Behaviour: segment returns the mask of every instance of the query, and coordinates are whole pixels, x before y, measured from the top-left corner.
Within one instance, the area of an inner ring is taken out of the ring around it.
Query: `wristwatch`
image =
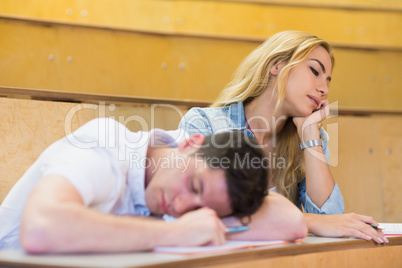
[[[316,139],[314,140],[309,140],[300,144],[301,151],[302,150],[303,150],[310,147],[319,146],[323,146],[324,143],[322,139]]]

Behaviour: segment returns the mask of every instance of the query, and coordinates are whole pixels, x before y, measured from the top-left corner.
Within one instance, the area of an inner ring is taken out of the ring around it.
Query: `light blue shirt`
[[[216,133],[234,130],[242,130],[250,136],[254,136],[254,134],[246,128],[245,115],[242,101],[228,106],[213,108],[192,108],[180,121],[179,127],[185,130],[189,135],[200,134],[207,136]],[[335,185],[330,196],[320,209],[310,198],[306,191],[306,179],[304,178],[299,184],[299,194],[298,207],[301,209],[302,204],[306,213],[325,214],[340,214],[344,213],[344,206],[343,197],[336,182]],[[321,137],[324,141],[323,149],[327,162],[329,163],[328,135],[322,127],[320,133]]]

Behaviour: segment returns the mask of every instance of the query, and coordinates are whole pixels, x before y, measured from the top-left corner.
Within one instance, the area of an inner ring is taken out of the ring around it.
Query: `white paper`
[[[235,250],[238,249],[258,247],[274,245],[289,243],[288,241],[277,240],[273,241],[235,241],[231,240],[220,246],[212,246],[178,247],[158,247],[154,248],[154,252],[161,253],[185,254],[209,253],[215,252]]]
[[[402,235],[402,223],[379,223],[379,227],[382,228],[383,233],[386,235]]]

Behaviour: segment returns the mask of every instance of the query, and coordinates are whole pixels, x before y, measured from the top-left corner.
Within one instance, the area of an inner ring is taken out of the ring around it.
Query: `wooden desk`
[[[348,267],[387,267],[402,267],[402,237],[389,237],[390,243],[385,245],[378,245],[374,243],[361,240],[344,238],[338,239],[332,238],[308,237],[298,244],[289,244],[238,250],[229,252],[198,255],[186,255],[160,254],[147,252],[141,253],[113,254],[67,255],[28,255],[21,251],[0,251],[0,267],[128,267],[236,267],[298,267],[335,267],[339,268]]]

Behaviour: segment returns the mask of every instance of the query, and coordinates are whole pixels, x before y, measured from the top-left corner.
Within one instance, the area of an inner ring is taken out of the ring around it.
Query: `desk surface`
[[[184,267],[193,266],[228,267],[228,265],[238,264],[252,262],[267,260],[280,257],[290,258],[301,255],[319,253],[321,260],[324,252],[343,252],[353,250],[360,250],[383,251],[379,254],[391,261],[391,266],[398,267],[402,267],[402,258],[398,257],[389,259],[384,251],[393,249],[392,256],[402,252],[402,237],[389,237],[390,243],[385,245],[374,244],[374,242],[347,238],[331,238],[313,237],[311,236],[306,238],[300,243],[292,243],[280,245],[274,245],[270,246],[216,253],[189,255],[164,254],[148,252],[117,254],[85,254],[63,255],[28,255],[22,251],[12,250],[0,251],[0,267],[109,267]],[[371,252],[367,255],[373,255]]]

